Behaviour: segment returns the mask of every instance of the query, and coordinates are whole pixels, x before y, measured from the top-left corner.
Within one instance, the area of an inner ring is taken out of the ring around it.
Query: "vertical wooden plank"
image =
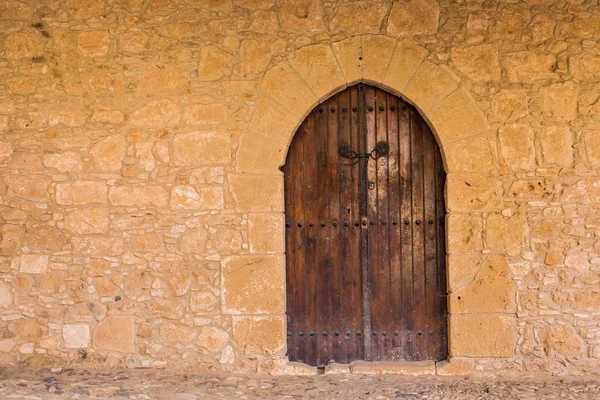
[[[296,314],[295,299],[295,288],[296,284],[295,275],[296,246],[293,227],[292,223],[295,219],[294,210],[294,200],[295,196],[294,189],[294,183],[296,179],[294,167],[294,160],[298,153],[296,149],[298,140],[294,140],[291,144],[283,170],[284,176],[285,221],[286,264],[286,311],[287,327],[286,331],[287,337],[287,355],[290,360],[297,360],[296,335],[297,335],[295,318]]]
[[[425,299],[425,323],[423,327],[425,339],[425,345],[424,358],[429,359],[436,359],[437,353],[437,343],[439,339],[439,307],[437,293],[437,231],[435,222],[437,218],[436,213],[436,187],[435,140],[425,121],[421,120],[423,135],[423,143],[424,209],[423,227],[424,231],[424,239]]]
[[[437,224],[436,222],[437,234],[437,295],[439,302],[438,315],[439,325],[438,329],[437,354],[437,359],[440,360],[446,359],[448,355],[448,333],[447,310],[446,253],[446,240],[445,219],[446,215],[445,198],[445,189],[446,177],[441,156],[440,149],[436,146],[435,158],[436,180],[436,195],[437,201],[436,208]]]

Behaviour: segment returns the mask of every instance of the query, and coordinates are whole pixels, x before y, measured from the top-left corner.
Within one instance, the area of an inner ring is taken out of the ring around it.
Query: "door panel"
[[[385,91],[366,85],[361,90],[357,84],[334,96],[313,110],[300,127],[290,146],[287,160],[283,169],[285,180],[288,343],[288,359],[322,366],[332,361],[343,363],[361,359],[398,361],[407,360],[444,359],[447,355],[446,324],[444,217],[445,213],[443,191],[445,176],[438,147],[430,130],[415,108]],[[389,152],[385,156],[348,158],[339,152],[341,145],[359,153],[360,137],[364,137],[367,153],[381,142],[389,144]],[[359,132],[359,115],[364,115],[365,126],[363,134]],[[361,194],[367,205],[363,216],[360,211]],[[368,280],[361,279],[363,266],[368,272]],[[366,173],[361,180],[359,168],[365,168]],[[361,251],[367,255],[361,264]]]

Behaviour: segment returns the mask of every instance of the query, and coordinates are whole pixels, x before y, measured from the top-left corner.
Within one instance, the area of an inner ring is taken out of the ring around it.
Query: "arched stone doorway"
[[[346,363],[357,360],[386,361],[445,360],[447,353],[445,216],[444,193],[445,175],[439,149],[431,131],[416,109],[401,99],[380,89],[360,83],[336,94],[315,108],[307,117],[292,140],[284,167],[286,231],[287,354],[290,360],[325,366],[331,362]]]

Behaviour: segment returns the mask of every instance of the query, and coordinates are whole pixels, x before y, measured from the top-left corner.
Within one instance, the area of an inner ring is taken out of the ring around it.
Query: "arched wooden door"
[[[447,316],[446,305],[444,172],[439,149],[431,131],[416,109],[396,96],[371,86],[359,84],[340,92],[314,109],[299,128],[291,144],[283,171],[285,180],[288,359],[314,365],[324,365],[330,362],[346,363],[355,360],[385,361],[438,360],[447,358]]]

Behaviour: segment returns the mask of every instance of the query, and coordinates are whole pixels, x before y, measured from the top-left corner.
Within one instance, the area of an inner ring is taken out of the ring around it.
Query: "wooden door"
[[[440,152],[432,133],[416,109],[401,99],[382,90],[360,83],[340,92],[314,109],[299,128],[291,144],[283,171],[285,176],[287,331],[289,359],[313,365],[324,365],[330,362],[346,363],[354,360],[391,361],[442,359],[447,358],[447,343],[444,206],[443,192],[445,177]]]

